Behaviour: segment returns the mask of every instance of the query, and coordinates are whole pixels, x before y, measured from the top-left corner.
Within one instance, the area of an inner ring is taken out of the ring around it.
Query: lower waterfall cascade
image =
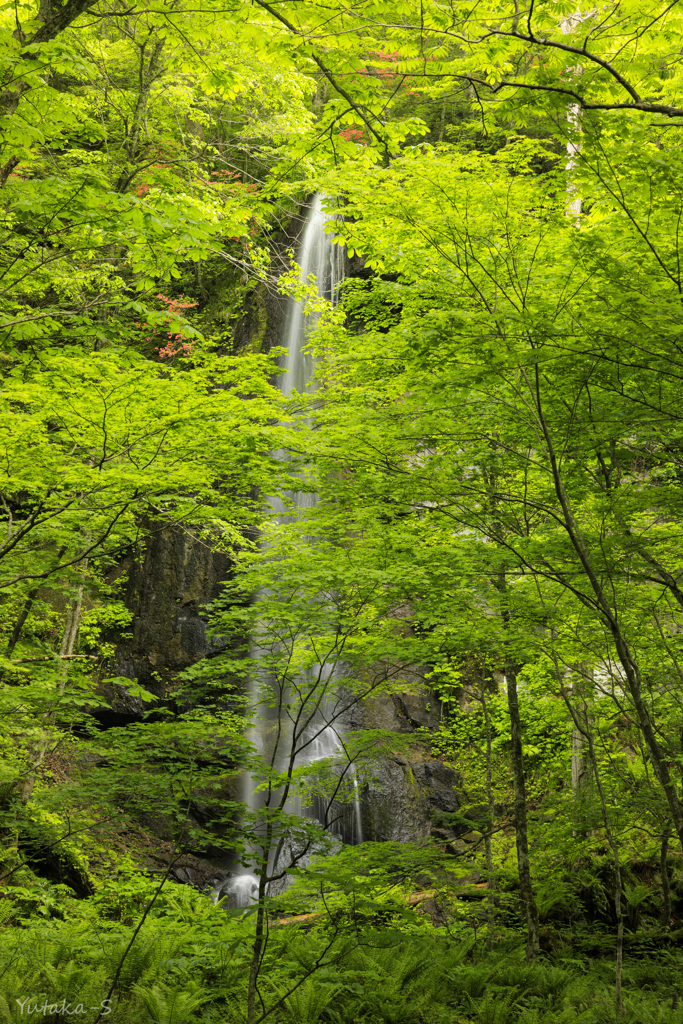
[[[320,295],[333,305],[337,303],[340,286],[344,275],[344,252],[325,229],[331,217],[322,209],[322,196],[316,195],[311,201],[305,220],[297,257],[303,282],[314,276]],[[289,298],[282,345],[288,350],[282,364],[284,372],[279,379],[278,386],[282,394],[303,393],[310,387],[314,371],[314,359],[308,348],[308,341],[320,318],[318,310],[307,311],[303,300]],[[294,766],[312,765],[321,760],[335,761],[343,750],[336,726],[327,725],[322,714],[310,727],[311,738],[303,737],[306,750],[297,754]],[[346,773],[352,789],[349,800],[327,830],[339,843],[357,845],[363,841],[359,789],[355,771],[352,764]],[[213,891],[214,899],[226,898],[231,906],[238,908],[250,905],[256,897],[259,880],[255,871],[242,869],[219,881]],[[263,704],[248,737],[260,754],[266,749],[268,726],[272,718]],[[242,782],[242,799],[249,811],[256,811],[263,802],[251,778],[245,771]],[[289,798],[286,808],[287,812],[302,818],[322,818],[315,797],[311,806],[304,807],[300,798]],[[317,501],[315,494],[303,491],[290,494],[289,499],[297,510],[309,507]],[[290,516],[280,498],[271,498],[270,503],[279,523],[289,522]],[[259,707],[258,682],[254,676],[249,683],[249,695],[251,707]]]

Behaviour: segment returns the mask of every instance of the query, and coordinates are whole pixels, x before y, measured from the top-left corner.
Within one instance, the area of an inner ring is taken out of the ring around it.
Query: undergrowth
[[[273,1024],[613,1024],[683,1024],[683,1002],[679,1004],[676,980],[683,968],[683,953],[674,948],[626,958],[624,969],[624,1013],[615,1012],[612,962],[578,955],[569,948],[526,965],[518,934],[500,930],[494,951],[487,951],[480,934],[476,942],[471,932],[425,926],[424,918],[417,927],[351,923],[347,929],[325,921],[306,926],[287,925],[271,928],[259,984],[261,999]],[[120,919],[119,909],[103,898],[71,902],[62,919],[49,915],[49,892],[42,905],[22,903],[22,891],[6,890],[0,905],[0,1024],[18,1024],[28,1019],[57,1020],[73,1019],[94,1024],[116,978],[114,988],[102,1019],[115,1024],[243,1024],[253,918],[239,913],[230,914],[190,888],[171,887],[158,901],[125,956],[136,926]]]

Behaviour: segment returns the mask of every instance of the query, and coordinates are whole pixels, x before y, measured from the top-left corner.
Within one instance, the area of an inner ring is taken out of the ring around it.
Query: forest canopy
[[[676,981],[683,930],[683,556],[682,431],[683,7],[657,2],[319,2],[139,3],[42,0],[0,10],[0,498],[0,897],[1,1021],[78,1012],[89,1021],[403,1024],[683,1021]],[[359,821],[393,771],[432,808],[428,832],[345,832],[339,822]],[[344,280],[321,297],[294,262],[319,194],[329,243],[345,266]],[[313,380],[303,394],[282,386],[288,311],[297,300],[308,313]],[[131,656],[146,614],[167,617],[162,652]],[[252,886],[247,905],[229,906],[226,872]],[[179,563],[184,584],[161,584]]]

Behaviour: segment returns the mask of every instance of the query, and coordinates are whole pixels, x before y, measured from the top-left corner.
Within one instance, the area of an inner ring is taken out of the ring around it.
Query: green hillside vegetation
[[[33,1018],[140,1024],[673,1024],[683,1021],[679,976],[683,962],[683,267],[683,10],[678,2],[619,0],[607,6],[511,0],[335,3],[46,1],[6,5],[0,12],[0,680],[0,1024]],[[227,581],[207,605],[212,653],[181,671],[121,676],[115,651],[130,638],[134,615],[123,569],[168,535],[225,558]],[[331,829],[362,787],[377,785],[388,758],[411,774],[419,759],[454,769],[459,811],[434,811],[431,839],[341,845]],[[400,732],[366,727],[343,732],[339,757],[299,763],[322,707],[334,728],[374,700],[401,701],[407,690],[425,693],[439,724]],[[330,234],[351,261],[337,305],[321,301],[292,266],[304,207],[322,193]],[[277,387],[284,307],[293,294],[321,313],[311,344],[316,387],[286,399]],[[256,874],[256,900],[245,909],[214,900],[198,866],[241,858]],[[271,750],[253,745],[254,685]],[[275,522],[268,496],[279,496],[292,515]],[[317,493],[317,503],[296,507],[292,491]]]

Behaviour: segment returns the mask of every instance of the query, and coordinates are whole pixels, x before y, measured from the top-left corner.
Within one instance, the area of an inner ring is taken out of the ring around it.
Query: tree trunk
[[[48,753],[50,733],[48,728],[53,724],[54,712],[48,712],[43,718],[39,738],[34,741],[30,768],[24,776],[18,780],[15,788],[22,805],[26,805],[32,795],[36,780],[36,772],[44,762]],[[60,649],[60,658],[65,659],[72,657],[77,639],[81,613],[84,587],[82,582],[77,589],[74,597],[69,603],[66,614]],[[66,686],[68,667],[66,659],[61,666],[60,690]],[[85,578],[89,559],[85,558],[81,567],[81,577]]]
[[[66,0],[65,4],[50,0],[40,0],[37,15],[32,23],[40,25],[30,38],[26,35],[18,22],[13,35],[22,46],[44,42],[54,39],[67,28],[83,13],[89,10],[94,4],[93,0]],[[4,117],[10,119],[16,112],[20,101],[29,88],[23,80],[23,74],[18,66],[16,78],[5,89],[0,97],[0,103]],[[11,174],[20,162],[20,158],[12,155],[0,170],[0,188],[4,187]],[[23,52],[22,57],[28,61],[33,61],[37,58],[34,52]]]
[[[527,924],[526,960],[533,961],[537,956],[540,949],[538,912],[533,889],[529,856],[526,795],[522,747],[522,732],[519,712],[516,668],[509,661],[505,667],[508,703],[511,726],[511,757],[514,781],[515,831],[516,845],[521,893],[525,908]]]
[[[60,650],[60,657],[65,658],[73,655],[78,634],[82,607],[83,591],[82,583],[77,589],[75,597],[70,601],[68,606]],[[87,560],[86,558],[83,573],[85,573],[87,566]]]
[[[623,1012],[622,985],[624,923],[622,905],[622,883],[619,852],[610,824],[606,799],[596,757],[593,737],[591,729],[583,725],[579,716],[568,699],[566,693],[562,690],[562,695],[577,730],[583,735],[588,747],[592,771],[598,791],[603,822],[608,843],[613,856],[615,892],[614,903],[617,928],[617,943],[615,969],[615,1001],[618,1014]]]
[[[23,605],[14,627],[4,655],[9,658],[12,656],[15,647],[22,634],[23,627],[29,614],[38,592],[39,587],[35,587],[29,593]]]
[[[533,888],[529,854],[525,776],[523,758],[522,727],[519,712],[517,681],[517,670],[506,641],[505,646],[505,671],[508,706],[511,728],[511,759],[514,782],[515,832],[520,888],[526,914],[527,928],[526,961],[534,961],[540,950],[538,912]],[[501,613],[505,632],[509,629],[511,617],[507,603],[507,588],[505,574],[500,572],[496,586],[501,596]]]
[[[573,725],[572,734],[571,780],[573,796],[578,796],[585,787],[589,784],[591,776],[591,762],[584,733],[589,729],[589,715],[587,698],[592,687],[592,672],[589,666],[580,663],[576,668],[575,681],[572,686],[572,691],[576,699],[577,704],[575,711],[580,727]]]
[[[129,160],[134,161],[139,157],[140,151],[141,135],[148,135],[147,124],[147,116],[149,97],[153,85],[162,72],[161,56],[164,46],[164,39],[158,39],[154,40],[148,52],[149,37],[143,44],[139,44],[138,95],[132,118],[129,138],[126,147]]]
[[[247,1024],[254,1024],[256,1017],[256,1006],[257,984],[264,941],[265,910],[259,891],[259,903],[257,911],[255,934],[252,952],[248,986],[247,1011]]]
[[[572,731],[571,779],[572,790],[575,796],[584,788],[587,778],[584,738],[578,729],[575,726]]]
[[[485,722],[486,744],[486,788],[489,816],[489,826],[484,836],[486,865],[488,878],[487,909],[487,931],[486,944],[489,951],[493,949],[495,919],[497,906],[497,895],[492,852],[491,835],[495,813],[495,804],[492,783],[492,736],[490,716],[486,697],[485,682],[482,677],[480,693]]]
[[[272,827],[269,823],[267,827],[264,848],[265,860],[259,879],[258,904],[256,918],[255,934],[251,954],[251,960],[248,983],[246,1024],[254,1024],[256,1017],[256,1000],[258,993],[258,979],[267,940],[267,930],[268,926],[266,904],[268,881],[267,858],[267,851],[271,848],[273,840]]]
[[[671,897],[668,864],[668,846],[671,833],[668,827],[662,837],[660,852],[660,868],[662,883],[662,910],[661,914],[662,922],[665,927],[669,927],[671,920]]]

